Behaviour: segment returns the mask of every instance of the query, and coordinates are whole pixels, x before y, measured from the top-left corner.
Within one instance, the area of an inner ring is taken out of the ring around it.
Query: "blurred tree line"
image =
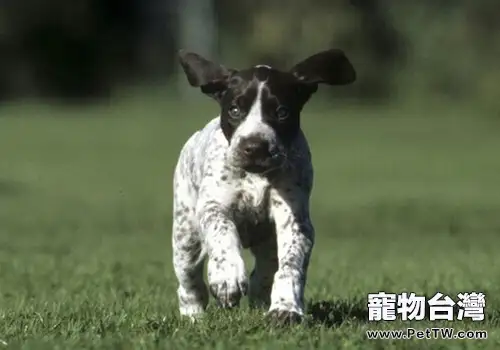
[[[240,67],[246,64],[265,63],[286,67],[314,52],[329,47],[340,47],[346,51],[358,70],[358,82],[342,92],[351,97],[367,101],[387,101],[396,97],[445,98],[455,101],[474,101],[496,109],[500,108],[497,92],[500,70],[497,57],[500,52],[500,2],[496,0],[422,0],[418,1],[376,0],[329,1],[317,0],[291,2],[283,0],[214,0],[204,15],[213,18],[217,29],[215,43],[216,58]],[[179,8],[189,17],[190,6],[180,7],[180,0],[3,0],[0,10],[0,99],[5,100],[22,96],[73,98],[107,96],[115,87],[129,84],[166,82],[178,72],[176,50],[186,42],[179,42],[180,32]],[[193,22],[196,30],[204,31],[204,24]]]

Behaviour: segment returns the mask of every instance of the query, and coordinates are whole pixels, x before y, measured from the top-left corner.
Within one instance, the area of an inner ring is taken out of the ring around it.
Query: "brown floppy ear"
[[[307,84],[315,84],[322,83],[330,85],[347,85],[353,83],[356,79],[356,74],[355,69],[342,50],[338,49],[332,49],[320,52],[307,58],[294,66],[290,71],[293,74],[301,81]]]
[[[192,52],[188,52],[184,50],[180,50],[178,55],[180,64],[185,74],[190,85],[194,87],[200,87],[202,92],[208,95],[219,102],[227,89],[229,77],[236,70],[228,69],[222,65],[213,62],[205,58],[198,54]]]

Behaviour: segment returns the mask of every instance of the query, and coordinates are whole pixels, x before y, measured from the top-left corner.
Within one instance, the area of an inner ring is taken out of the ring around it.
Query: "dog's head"
[[[300,112],[313,93],[317,92],[318,84],[345,85],[355,82],[356,76],[355,70],[342,50],[332,49],[315,54],[297,64],[290,71],[283,71],[264,65],[239,70],[228,68],[208,60],[195,53],[183,51],[179,52],[180,63],[191,86],[200,87],[202,92],[218,101],[221,107],[221,128],[229,144],[228,159],[233,165],[250,172],[261,173],[279,166],[286,158],[288,149],[300,130]]]

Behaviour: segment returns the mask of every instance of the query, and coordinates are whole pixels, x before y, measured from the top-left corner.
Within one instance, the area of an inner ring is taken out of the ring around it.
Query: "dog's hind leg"
[[[255,308],[259,307],[264,308],[268,308],[270,304],[270,298],[274,275],[278,269],[278,262],[276,238],[274,232],[269,232],[269,234],[265,236],[266,239],[250,247],[250,249],[255,259],[255,265],[250,277],[249,300],[250,307]]]

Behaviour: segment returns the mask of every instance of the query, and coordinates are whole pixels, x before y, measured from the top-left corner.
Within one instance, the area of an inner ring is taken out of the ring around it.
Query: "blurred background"
[[[185,81],[179,86],[175,83],[178,70],[176,51],[182,47],[237,67],[258,63],[268,63],[284,68],[312,53],[330,47],[339,47],[345,50],[358,69],[359,79],[356,85],[330,95],[352,98],[360,102],[409,102],[417,100],[419,104],[435,101],[451,104],[472,103],[486,112],[499,115],[500,107],[497,90],[500,73],[498,58],[500,47],[498,13],[500,6],[496,0],[473,1],[469,0],[424,0],[416,2],[390,0],[298,1],[293,4],[284,1],[243,0],[239,1],[219,0],[79,0],[70,2],[62,0],[31,0],[15,1],[3,0],[0,12],[0,101],[29,97],[68,100],[108,97],[123,87],[173,84],[171,94],[185,89]]]

